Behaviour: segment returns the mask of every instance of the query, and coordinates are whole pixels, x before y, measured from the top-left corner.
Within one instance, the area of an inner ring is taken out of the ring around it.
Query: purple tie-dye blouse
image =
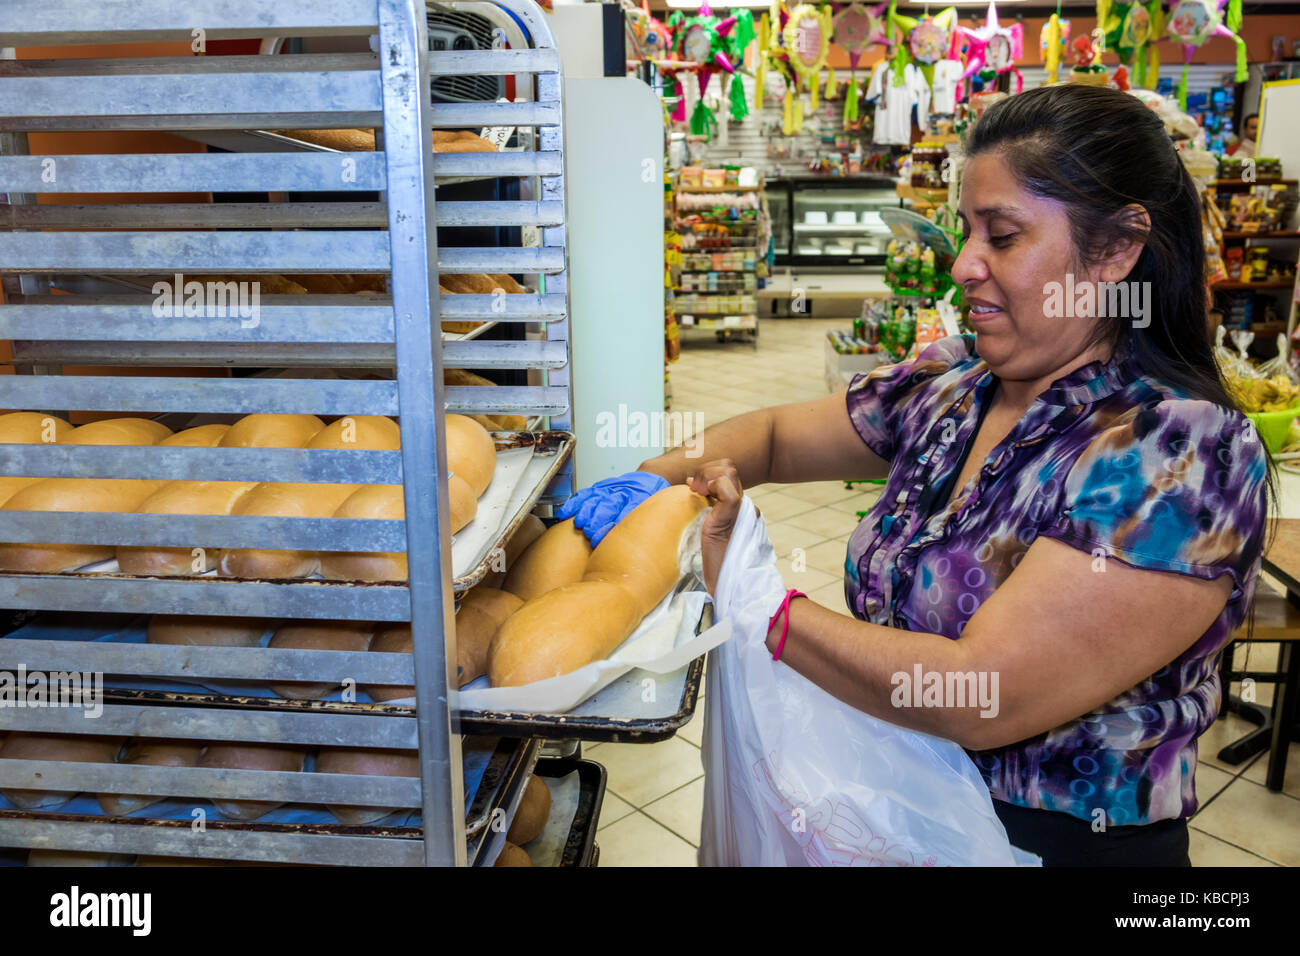
[[[845,596],[854,616],[877,624],[959,638],[966,622],[1012,572],[1037,536],[1047,535],[1105,560],[1208,579],[1230,573],[1234,587],[1228,604],[1208,630],[1176,660],[1100,708],[1039,736],[995,750],[970,752],[995,798],[1024,807],[1061,811],[1092,822],[1101,807],[1110,826],[1189,816],[1198,807],[1193,786],[1198,737],[1213,722],[1221,702],[1217,658],[1249,608],[1264,540],[1266,461],[1260,442],[1244,416],[1205,401],[1192,400],[1141,374],[1127,357],[1087,365],[1059,380],[1039,397],[965,488],[955,489],[948,504],[931,501],[952,479],[978,427],[981,409],[992,399],[994,378],[975,351],[973,335],[940,339],[915,359],[856,377],[846,398],[851,419],[866,445],[892,465],[887,484],[877,503],[849,539]],[[1033,639],[1032,619],[1026,619],[1023,640]]]

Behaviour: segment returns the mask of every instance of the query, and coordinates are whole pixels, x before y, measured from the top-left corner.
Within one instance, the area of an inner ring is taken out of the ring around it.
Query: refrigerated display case
[[[768,181],[767,192],[771,212],[776,261],[777,265],[823,266],[878,265],[883,263],[886,246],[892,235],[880,216],[881,209],[898,208],[894,178],[881,176],[835,180],[820,179],[813,180],[785,179]]]

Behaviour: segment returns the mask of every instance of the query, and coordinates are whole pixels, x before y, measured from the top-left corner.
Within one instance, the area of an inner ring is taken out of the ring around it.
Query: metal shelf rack
[[[460,742],[447,701],[455,659],[443,412],[548,415],[551,429],[568,429],[570,412],[560,60],[548,27],[532,0],[496,0],[528,32],[526,48],[428,53],[424,4],[415,0],[104,0],[8,0],[0,9],[0,48],[119,42],[257,37],[377,36],[379,53],[0,61],[0,193],[8,193],[11,231],[0,233],[6,304],[0,307],[0,339],[15,340],[15,360],[37,372],[0,378],[0,408],[185,414],[384,414],[400,418],[401,451],[34,445],[0,445],[0,473],[61,477],[404,484],[405,521],[82,513],[0,512],[2,541],[407,552],[408,585],[150,578],[85,573],[0,574],[0,608],[411,622],[415,654],[0,640],[0,667],[261,680],[286,679],[416,686],[415,717],[106,704],[95,734],[419,750],[421,779],[1,760],[0,787],[38,789],[74,784],[77,790],[422,808],[422,840],[318,832],[266,832],[235,824],[205,830],[7,814],[0,818],[0,845],[62,847],[108,852],[326,864],[463,864],[467,861]],[[117,277],[200,273],[386,273],[389,296],[266,296],[254,327],[223,317],[159,317]],[[263,150],[225,153],[28,156],[26,133],[64,130],[154,130],[229,135],[240,150],[263,128],[381,128],[383,148],[371,153]],[[392,381],[62,375],[56,365],[83,347],[104,364],[352,365],[393,368]],[[380,192],[382,203],[35,205],[37,193]],[[430,129],[499,125],[537,130],[524,152],[433,155]],[[526,75],[513,103],[430,104],[431,75]],[[535,295],[449,295],[438,300],[439,271],[522,273],[546,278]],[[433,186],[443,177],[523,176],[526,201],[437,204]],[[539,244],[516,248],[437,248],[438,225],[532,225]],[[445,341],[433,336],[441,318],[540,324],[545,336],[522,342]],[[540,385],[443,388],[443,367],[539,369]],[[85,733],[83,715],[76,711],[4,709],[0,730]],[[566,468],[555,494],[572,483]],[[149,353],[164,343],[165,361]]]

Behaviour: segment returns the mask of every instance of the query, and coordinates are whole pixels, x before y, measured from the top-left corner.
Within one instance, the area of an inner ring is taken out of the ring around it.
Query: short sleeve
[[[882,63],[877,64],[872,74],[868,87],[866,98],[869,101],[874,99],[880,96],[882,92],[882,80],[885,67],[885,61],[880,62]]]
[[[1052,527],[1043,533],[1083,550],[1101,552],[1138,568],[1182,573],[1210,580],[1229,573],[1233,579],[1233,601],[1240,597],[1263,550],[1267,513],[1267,456],[1256,431],[1243,415],[1202,400],[1169,400],[1136,410],[1121,423],[1100,432],[1081,454],[1066,477],[1062,513]]]
[[[847,409],[853,426],[870,450],[886,461],[892,460],[899,445],[904,422],[911,417],[908,413],[922,411],[934,394],[931,388],[939,378],[957,366],[972,361],[970,346],[965,335],[940,338],[913,359],[882,367],[855,377],[848,388]]]

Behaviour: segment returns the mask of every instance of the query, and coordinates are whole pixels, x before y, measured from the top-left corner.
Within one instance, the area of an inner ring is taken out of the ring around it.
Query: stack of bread
[[[398,485],[2,477],[0,481],[0,510],[130,512],[152,514],[403,519],[403,488]],[[314,415],[254,414],[231,425],[204,425],[173,434],[158,422],[137,418],[110,419],[75,428],[52,416],[21,412],[0,416],[0,442],[185,446],[291,448],[354,450],[400,450],[400,429],[394,420],[380,416],[347,416],[327,425]],[[138,575],[191,575],[217,569],[222,576],[283,579],[306,577],[318,571],[332,580],[406,581],[406,555],[252,549],[209,550],[198,541],[192,547],[158,547],[57,544],[0,544],[0,571],[56,572],[70,570],[116,557],[123,572]],[[495,443],[483,425],[466,416],[448,415],[446,421],[452,534],[458,532],[476,517],[478,500],[491,484],[496,464]]]
[[[375,130],[353,128],[349,129],[294,129],[276,130],[280,135],[330,149],[342,151],[374,151],[376,147]],[[499,151],[494,144],[469,130],[445,130],[437,129],[432,131],[432,148],[435,153],[491,152]]]

